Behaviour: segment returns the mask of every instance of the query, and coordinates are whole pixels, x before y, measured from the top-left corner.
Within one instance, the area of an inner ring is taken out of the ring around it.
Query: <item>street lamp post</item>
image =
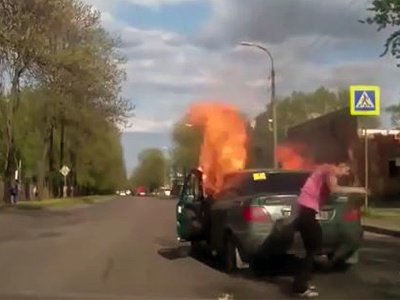
[[[241,42],[240,45],[245,46],[254,47],[259,49],[266,53],[270,59],[271,65],[271,96],[270,103],[272,112],[273,144],[273,156],[274,168],[278,168],[278,163],[276,154],[277,140],[277,121],[276,112],[275,89],[275,73],[274,60],[272,55],[270,51],[265,47],[259,44],[251,42]]]

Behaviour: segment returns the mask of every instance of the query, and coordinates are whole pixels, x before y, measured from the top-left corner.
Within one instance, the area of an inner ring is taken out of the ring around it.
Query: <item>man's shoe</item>
[[[323,254],[321,255],[316,255],[314,258],[314,260],[318,263],[322,264],[326,264],[330,262],[328,261],[330,261],[328,256]]]
[[[315,256],[314,260],[317,265],[318,265],[325,269],[329,269],[331,267],[332,263],[332,262],[327,255],[317,255],[319,256]]]
[[[302,298],[314,298],[319,296],[319,293],[317,291],[310,288],[308,288],[305,292],[301,293],[297,293],[297,297],[298,296]]]

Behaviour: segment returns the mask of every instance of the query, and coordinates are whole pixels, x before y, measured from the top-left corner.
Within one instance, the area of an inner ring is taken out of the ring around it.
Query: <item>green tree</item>
[[[134,169],[131,176],[129,180],[130,184],[133,188],[137,188],[138,186],[142,186],[146,187],[149,191],[153,191],[158,188],[164,185],[167,176],[166,172],[167,168],[167,160],[162,150],[155,148],[150,148],[143,151],[139,154],[139,162],[138,166]]]
[[[181,120],[175,124],[172,135],[173,143],[172,159],[174,166],[182,171],[187,171],[194,167],[197,167],[199,162],[200,150],[201,142],[202,144],[203,134],[201,128],[195,127],[185,123],[185,120]]]
[[[0,0],[0,73],[0,78],[10,78],[10,88],[6,95],[6,100],[2,111],[3,129],[3,136],[5,143],[4,178],[6,187],[9,185],[13,171],[16,167],[17,163],[15,139],[15,115],[18,110],[21,98],[21,85],[22,79],[28,80],[31,78],[30,73],[34,67],[36,62],[36,58],[44,53],[47,45],[46,40],[52,26],[56,24],[58,18],[62,18],[62,6],[60,1],[41,0],[25,1]],[[5,198],[8,199],[8,193],[9,189],[5,188]]]
[[[371,25],[376,26],[378,31],[381,31],[389,27],[395,29],[388,37],[384,45],[384,51],[380,56],[384,56],[389,53],[397,59],[400,59],[400,0],[373,0],[371,5],[368,9],[373,15],[359,22]],[[400,66],[400,63],[397,65]]]
[[[123,160],[123,151],[120,142],[120,135],[118,129],[110,126],[103,120],[99,120],[97,124],[97,128],[102,130],[97,131],[95,135],[90,135],[87,140],[78,151],[72,151],[73,142],[68,146],[69,150],[66,160],[67,164],[73,166],[74,174],[76,181],[76,185],[92,193],[105,193],[115,191],[116,189],[123,188],[126,184],[126,172]]]
[[[65,32],[60,32],[50,41],[53,45],[56,52],[42,58],[42,67],[38,73],[38,77],[45,83],[53,102],[48,111],[45,121],[46,133],[44,137],[44,144],[41,167],[39,174],[39,187],[43,185],[44,180],[46,160],[53,142],[53,135],[56,130],[60,133],[60,156],[59,167],[65,163],[65,153],[79,149],[84,146],[90,135],[96,136],[96,121],[99,117],[111,123],[121,123],[127,115],[130,110],[128,103],[125,99],[120,98],[121,84],[125,77],[124,71],[119,68],[119,64],[123,59],[116,50],[118,45],[118,40],[111,37],[101,26],[99,12],[94,10],[89,6],[77,1],[71,1],[72,8],[70,16],[71,24],[65,25]],[[68,142],[69,135],[73,135],[74,145],[71,151],[65,148]],[[83,134],[74,135],[74,131],[82,131]],[[78,157],[78,153],[69,154],[74,157]],[[54,169],[49,169],[50,173],[54,173]],[[73,164],[77,159],[71,159]]]
[[[76,0],[34,0],[28,1],[0,0],[0,109],[2,122],[0,126],[0,161],[4,166],[4,175],[7,187],[18,160],[22,160],[24,173],[29,177],[38,178],[39,193],[42,197],[46,185],[54,188],[53,193],[58,189],[61,177],[58,171],[63,164],[67,164],[71,167],[70,183],[87,192],[112,190],[118,186],[124,185],[126,178],[118,127],[124,124],[126,117],[130,115],[132,108],[127,100],[120,97],[121,85],[125,78],[125,71],[119,67],[123,59],[117,49],[120,42],[101,27],[100,13],[82,1]]]

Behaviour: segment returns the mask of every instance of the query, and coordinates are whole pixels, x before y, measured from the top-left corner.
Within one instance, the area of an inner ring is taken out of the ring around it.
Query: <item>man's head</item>
[[[344,176],[349,175],[350,171],[350,168],[348,164],[344,162],[339,162],[334,164],[334,171],[337,176]]]

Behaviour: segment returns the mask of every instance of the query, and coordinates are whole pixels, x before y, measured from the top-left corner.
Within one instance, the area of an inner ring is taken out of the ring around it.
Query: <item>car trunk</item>
[[[253,197],[251,202],[249,203],[253,210],[257,209],[259,214],[263,214],[263,222],[254,221],[249,223],[249,229],[254,233],[265,232],[266,240],[262,248],[275,252],[286,252],[294,243],[294,249],[303,251],[302,244],[297,233],[295,233],[293,223],[295,220],[298,212],[297,199],[297,195],[270,195],[261,195]],[[323,245],[329,248],[339,244],[344,232],[352,227],[360,226],[360,195],[338,194],[332,194],[328,201],[323,206],[317,216],[323,231]]]
[[[251,205],[259,206],[263,208],[270,219],[273,222],[283,218],[295,218],[297,214],[297,195],[265,195],[259,196],[253,198]],[[340,194],[332,194],[328,201],[322,206],[320,211],[316,217],[322,223],[328,223],[334,221],[346,206],[360,206],[360,197],[356,195]]]

